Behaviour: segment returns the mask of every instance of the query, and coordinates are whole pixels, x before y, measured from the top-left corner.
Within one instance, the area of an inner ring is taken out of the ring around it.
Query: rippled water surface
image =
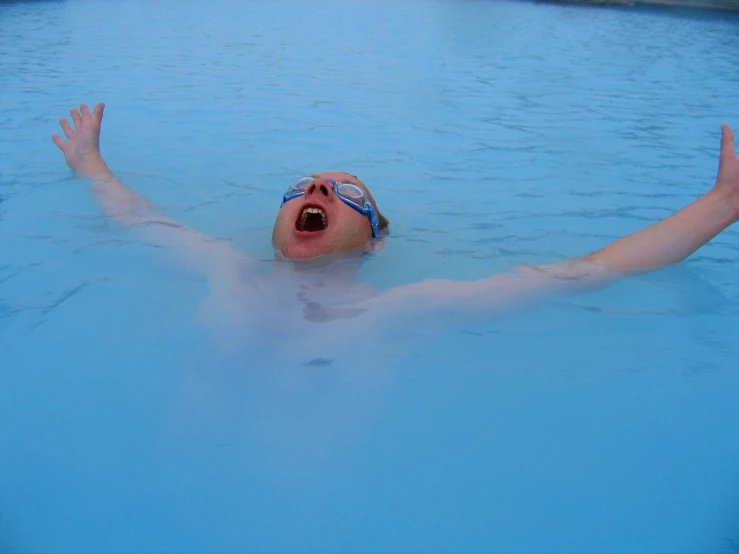
[[[584,254],[666,216],[710,188],[715,178],[721,121],[739,127],[739,18],[737,14],[636,8],[611,9],[485,0],[100,1],[0,2],[0,551],[383,552],[733,552],[739,547],[739,228],[727,230],[683,264],[582,296],[557,299],[529,312],[470,322],[412,321],[351,335],[344,320],[304,327],[330,337],[331,350],[317,352],[305,335],[282,328],[272,312],[242,312],[237,298],[214,295],[211,283],[179,263],[175,254],[102,217],[85,183],[73,177],[51,139],[59,118],[81,102],[106,101],[101,150],[114,172],[177,220],[254,255],[263,274],[271,266],[271,224],[288,181],[308,172],[337,168],[361,176],[392,223],[384,249],[364,259],[359,279],[381,290],[426,278],[478,279],[523,263],[549,263]]]

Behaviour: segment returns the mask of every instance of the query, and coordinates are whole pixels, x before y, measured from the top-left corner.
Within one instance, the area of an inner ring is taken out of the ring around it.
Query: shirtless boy
[[[473,281],[428,280],[393,288],[370,296],[354,295],[353,305],[362,312],[367,311],[384,316],[410,311],[457,310],[493,313],[555,293],[574,292],[608,284],[617,278],[674,264],[683,260],[739,218],[739,160],[736,155],[732,129],[723,124],[718,177],[713,188],[696,200],[667,218],[581,258],[544,266],[525,266],[512,273],[493,276]],[[340,252],[372,250],[388,225],[369,189],[356,177],[341,172],[324,172],[296,180],[283,196],[283,203],[276,217],[272,238],[276,251],[289,260],[312,259]],[[222,243],[187,228],[161,215],[154,206],[113,176],[100,154],[99,138],[104,106],[99,102],[91,113],[86,105],[70,110],[72,125],[64,118],[60,122],[66,141],[57,134],[52,139],[63,152],[67,164],[82,177],[90,180],[93,191],[108,216],[120,224],[139,227],[162,243],[178,250],[210,275],[217,274],[227,282],[232,261],[249,264],[249,258]],[[301,308],[306,319],[318,321],[355,316],[357,311],[325,307],[326,295],[320,300],[302,298]],[[338,292],[340,280],[347,287],[352,278],[334,271],[331,295]]]

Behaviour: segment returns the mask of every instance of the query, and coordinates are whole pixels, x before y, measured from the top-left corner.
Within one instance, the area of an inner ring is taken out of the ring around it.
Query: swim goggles
[[[366,194],[361,188],[354,184],[350,183],[338,183],[332,179],[326,179],[332,186],[334,194],[342,201],[350,207],[367,217],[371,225],[372,229],[373,238],[379,238],[378,219],[376,215],[374,206],[370,203]],[[281,206],[293,199],[304,195],[306,189],[316,178],[306,176],[295,180],[289,187],[283,197]]]

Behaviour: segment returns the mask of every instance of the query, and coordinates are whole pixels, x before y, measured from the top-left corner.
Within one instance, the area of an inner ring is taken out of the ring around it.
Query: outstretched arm
[[[628,272],[640,272],[674,264],[683,260],[727,227],[739,220],[739,160],[736,155],[734,135],[730,127],[724,123],[722,127],[721,148],[719,162],[719,171],[716,184],[709,192],[671,216],[642,230],[616,241],[602,249],[585,257],[584,259],[603,264],[617,271]]]
[[[733,131],[728,125],[723,125],[718,177],[715,186],[706,194],[666,219],[616,241],[597,251],[581,258],[550,265],[518,267],[516,272],[468,282],[433,280],[397,287],[382,294],[376,302],[380,312],[391,310],[457,310],[489,313],[507,310],[557,294],[571,294],[604,286],[619,278],[677,263],[683,260],[723,230],[739,220],[739,160],[736,155]]]
[[[197,232],[164,216],[156,206],[113,176],[100,153],[99,140],[104,108],[104,103],[98,103],[91,113],[87,105],[82,104],[79,110],[75,109],[70,110],[72,125],[63,117],[59,122],[67,141],[56,134],[51,138],[63,152],[67,163],[79,176],[90,180],[92,191],[106,215],[120,225],[140,228],[148,239],[174,249],[188,261],[205,272],[222,268],[223,264],[248,260],[246,256],[220,241]]]

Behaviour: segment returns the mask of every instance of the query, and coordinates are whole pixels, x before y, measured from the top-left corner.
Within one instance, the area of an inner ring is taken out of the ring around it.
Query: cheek
[[[362,244],[371,238],[371,229],[367,221],[366,217],[353,210],[342,220],[341,231],[345,244],[352,247]]]
[[[292,221],[290,211],[287,206],[281,208],[276,217],[275,222],[273,229],[273,241],[278,238],[283,237],[292,225]]]

